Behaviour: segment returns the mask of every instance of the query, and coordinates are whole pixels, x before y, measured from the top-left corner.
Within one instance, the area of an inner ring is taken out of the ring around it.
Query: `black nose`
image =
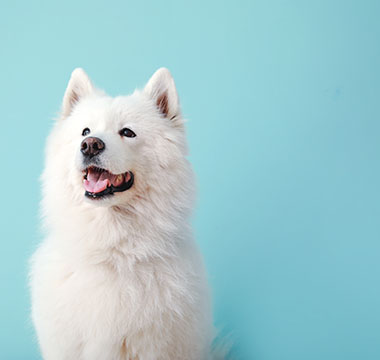
[[[81,151],[85,157],[92,157],[97,155],[102,152],[105,148],[105,143],[100,139],[96,137],[88,137],[82,141],[81,146]]]

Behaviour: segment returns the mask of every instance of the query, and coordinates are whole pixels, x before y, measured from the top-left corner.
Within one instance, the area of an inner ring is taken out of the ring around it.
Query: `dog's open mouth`
[[[117,192],[122,192],[130,189],[133,184],[134,180],[133,173],[129,171],[124,173],[115,175],[104,169],[92,166],[83,171],[83,182],[85,190],[85,196],[95,199],[97,198],[101,198],[107,195],[111,195]]]

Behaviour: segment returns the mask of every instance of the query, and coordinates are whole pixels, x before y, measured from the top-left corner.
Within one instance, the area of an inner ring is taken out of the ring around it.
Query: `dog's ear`
[[[80,100],[82,98],[94,91],[94,87],[91,81],[86,73],[80,68],[76,68],[72,73],[71,77],[64,95],[62,107],[62,117],[64,118],[70,115],[74,107]]]
[[[168,69],[164,68],[159,68],[153,75],[148,82],[144,89],[144,91],[152,98],[162,115],[163,115],[171,120],[178,120],[180,113],[180,107],[179,100],[175,84],[171,74]]]

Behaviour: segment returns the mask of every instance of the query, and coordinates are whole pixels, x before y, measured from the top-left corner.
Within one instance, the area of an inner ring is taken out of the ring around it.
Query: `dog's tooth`
[[[122,174],[117,174],[119,175],[114,175],[113,177],[112,184],[115,186],[120,186],[124,181],[124,175]]]

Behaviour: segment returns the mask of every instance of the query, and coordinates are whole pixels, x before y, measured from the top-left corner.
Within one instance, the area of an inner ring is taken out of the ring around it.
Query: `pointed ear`
[[[174,81],[168,69],[164,68],[161,68],[155,72],[148,82],[144,89],[144,93],[145,92],[154,100],[157,107],[162,114],[173,121],[176,116],[180,115],[180,108],[178,96]]]
[[[80,68],[76,68],[72,73],[71,77],[66,90],[64,96],[62,107],[62,117],[66,117],[70,115],[74,107],[80,100],[82,98],[94,91],[94,87],[91,81],[86,73]]]

